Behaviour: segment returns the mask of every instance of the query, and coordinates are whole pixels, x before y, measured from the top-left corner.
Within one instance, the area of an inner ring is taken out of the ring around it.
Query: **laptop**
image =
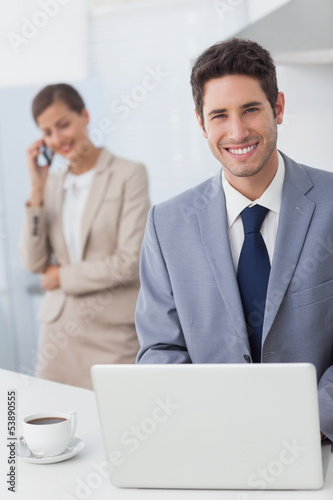
[[[316,373],[315,367],[308,363],[290,364],[265,364],[119,365],[94,365],[91,370],[111,482],[114,486],[131,488],[224,489],[318,489],[322,487],[330,456],[331,442],[322,447],[320,435]]]

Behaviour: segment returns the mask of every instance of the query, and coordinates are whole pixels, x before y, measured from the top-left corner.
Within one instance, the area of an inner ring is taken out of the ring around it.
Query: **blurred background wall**
[[[287,105],[285,119],[279,130],[279,148],[298,161],[327,170],[333,170],[330,152],[332,136],[331,116],[333,111],[333,0],[168,0],[0,0],[0,226],[0,367],[31,374],[37,353],[38,324],[35,316],[42,297],[38,276],[31,275],[22,269],[17,250],[24,205],[29,191],[25,162],[25,150],[30,143],[39,138],[39,132],[32,120],[30,110],[32,98],[43,85],[62,81],[74,84],[82,94],[91,115],[90,134],[96,145],[105,145],[118,155],[144,162],[149,172],[151,201],[157,203],[172,196],[215,174],[220,166],[211,154],[196,122],[189,81],[191,67],[197,55],[213,43],[236,35],[256,40],[271,51],[277,64],[280,90],[285,92]]]

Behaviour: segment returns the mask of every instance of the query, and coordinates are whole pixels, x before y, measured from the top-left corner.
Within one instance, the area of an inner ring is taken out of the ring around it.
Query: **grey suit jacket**
[[[247,331],[228,237],[225,201],[220,171],[216,176],[170,200],[153,207],[148,218],[141,256],[141,286],[136,313],[136,326],[141,347],[137,360],[142,363],[242,363],[252,361]],[[318,376],[321,431],[333,441],[333,174],[298,164],[283,154],[286,167],[279,224],[268,287],[266,307],[258,303],[258,314],[263,314],[262,363],[295,362],[312,362],[316,367]]]

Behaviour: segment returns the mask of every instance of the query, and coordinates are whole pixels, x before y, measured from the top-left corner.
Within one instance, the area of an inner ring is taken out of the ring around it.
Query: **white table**
[[[324,488],[317,491],[271,491],[175,490],[119,489],[112,486],[108,477],[94,393],[88,390],[60,384],[0,369],[0,500],[10,499],[15,500],[203,500],[274,500],[333,500],[333,461],[332,454]],[[47,465],[37,465],[25,462],[21,458],[16,457],[16,493],[7,491],[6,476],[9,469],[7,442],[7,391],[16,390],[17,418],[17,436],[21,435],[21,421],[24,416],[41,411],[68,411],[75,409],[78,413],[78,423],[76,435],[86,442],[86,447],[76,456],[66,461]]]

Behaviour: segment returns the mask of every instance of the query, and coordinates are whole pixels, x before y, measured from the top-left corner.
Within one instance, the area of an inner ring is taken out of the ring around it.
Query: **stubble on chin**
[[[276,141],[270,140],[269,144],[269,148],[265,151],[263,157],[259,161],[258,165],[248,165],[246,160],[244,160],[244,164],[240,163],[238,165],[234,165],[227,160],[225,150],[219,146],[219,155],[215,155],[222,165],[222,169],[223,168],[228,171],[232,175],[239,178],[244,177],[251,177],[258,174],[265,166],[270,159],[272,155],[276,148]]]
[[[233,168],[231,165],[224,161],[221,162],[223,169],[228,171],[232,176],[241,178],[242,177],[249,177],[253,176],[257,174],[261,171],[264,166],[266,162],[261,164],[258,166],[254,168],[244,166],[237,169]]]
[[[233,164],[224,156],[228,155],[222,147],[218,146],[219,149],[214,151],[212,147],[210,147],[211,151],[215,157],[221,164],[223,169],[226,174],[227,178],[229,172],[232,176],[239,177],[250,177],[256,174],[261,171],[267,161],[266,158],[261,161],[259,165],[252,167],[254,166],[247,165],[246,160],[242,165],[239,161],[238,165]]]

